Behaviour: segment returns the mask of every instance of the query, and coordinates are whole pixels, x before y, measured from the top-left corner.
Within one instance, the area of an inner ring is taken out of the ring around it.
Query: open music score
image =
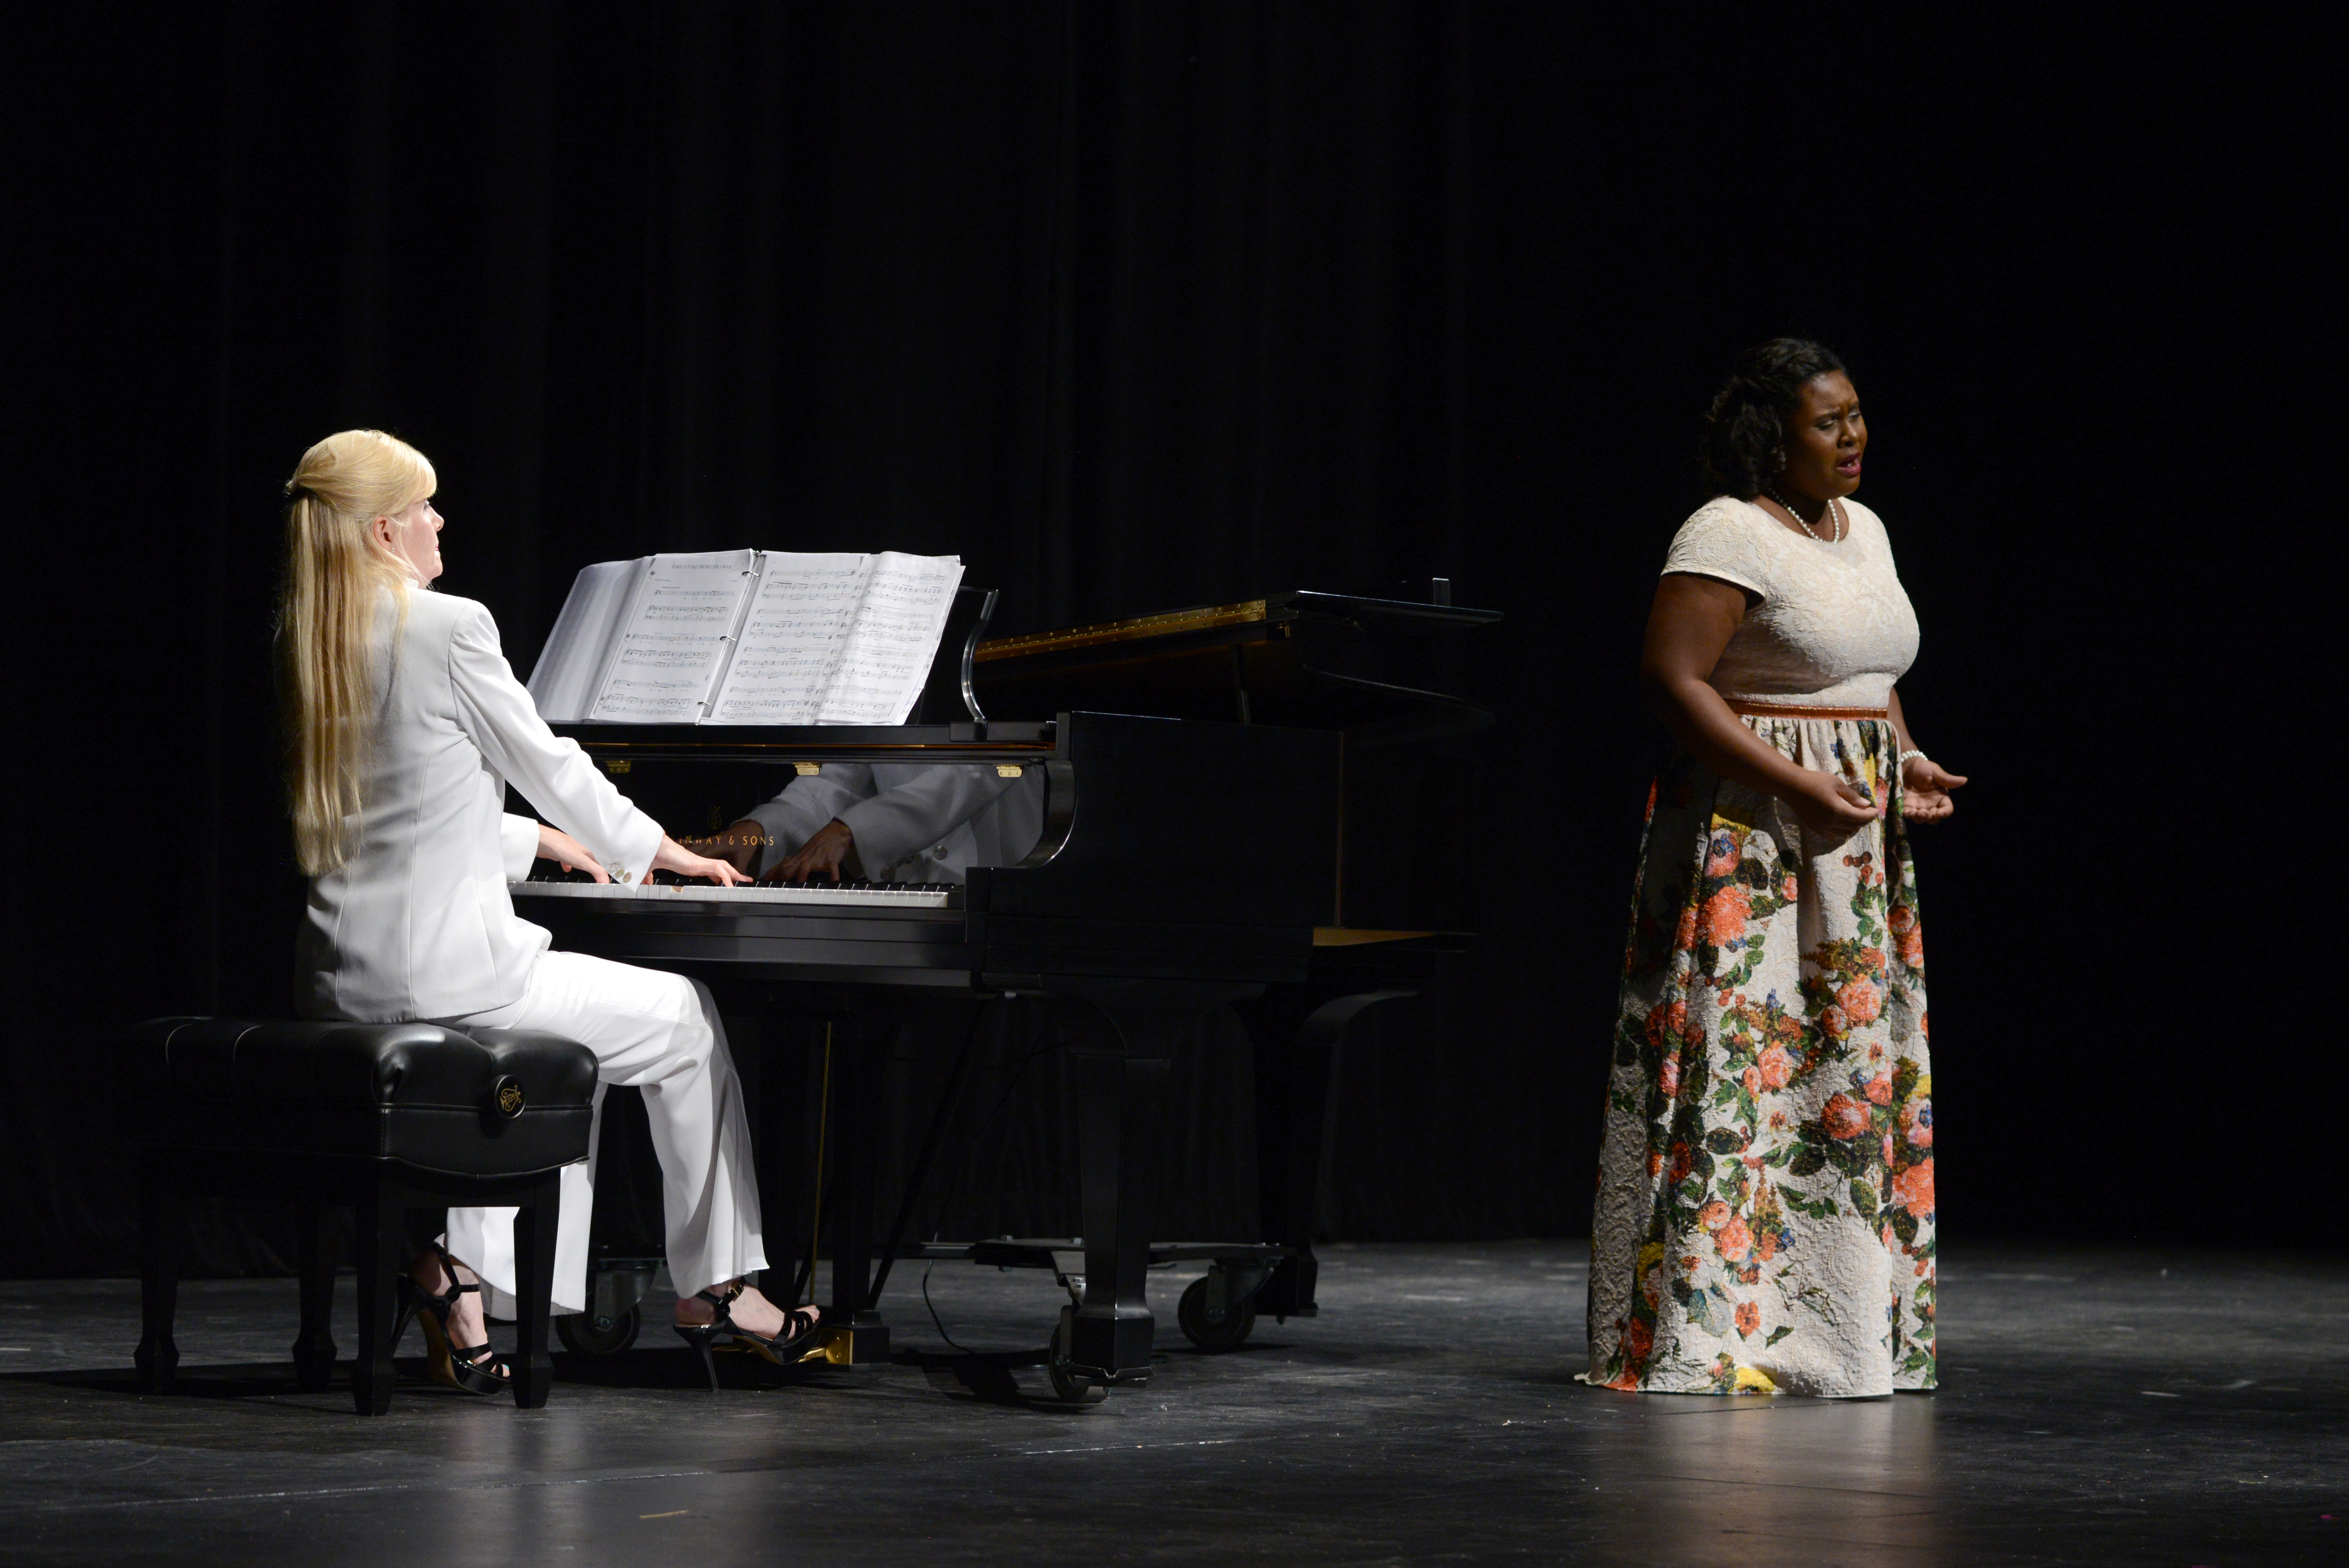
[[[926,685],[963,569],[956,557],[744,550],[597,563],[581,571],[528,683],[534,701],[548,722],[788,726],[903,724]]]

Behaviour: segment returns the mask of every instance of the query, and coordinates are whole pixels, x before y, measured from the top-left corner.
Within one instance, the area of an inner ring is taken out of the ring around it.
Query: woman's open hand
[[[1855,784],[1834,775],[1816,773],[1802,790],[1786,797],[1786,802],[1805,828],[1831,846],[1841,844],[1884,815],[1884,807],[1871,802]]]
[[[728,861],[693,853],[665,834],[652,861],[652,870],[665,870],[682,876],[710,881],[724,887],[749,881],[747,877]]]
[[[1955,809],[1950,793],[1968,782],[1965,776],[1953,774],[1925,757],[1917,757],[1910,759],[1902,776],[1904,817],[1909,820],[1930,821],[1948,818]]]
[[[549,824],[539,822],[537,858],[554,861],[564,871],[584,870],[598,883],[609,882],[610,879],[605,869],[575,839]]]

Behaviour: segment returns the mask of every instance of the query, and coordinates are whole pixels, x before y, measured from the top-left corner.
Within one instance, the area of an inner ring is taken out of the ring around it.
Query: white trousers
[[[678,975],[570,953],[546,952],[535,963],[523,995],[512,1004],[459,1020],[457,1025],[543,1030],[578,1041],[595,1053],[599,1067],[589,1160],[563,1169],[553,1297],[556,1315],[585,1310],[595,1149],[605,1088],[615,1082],[641,1088],[662,1177],[667,1266],[678,1292],[686,1295],[765,1267],[759,1203],[743,1094],[719,1016],[706,985]],[[492,1315],[512,1317],[517,1280],[510,1208],[450,1208],[445,1243],[451,1254],[481,1274]]]

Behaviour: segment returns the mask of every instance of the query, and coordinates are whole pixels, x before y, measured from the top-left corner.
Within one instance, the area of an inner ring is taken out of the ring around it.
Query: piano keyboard
[[[947,908],[957,889],[949,884],[743,884],[723,887],[709,883],[663,884],[645,883],[633,884],[533,881],[509,884],[515,896],[646,900],[837,907]]]

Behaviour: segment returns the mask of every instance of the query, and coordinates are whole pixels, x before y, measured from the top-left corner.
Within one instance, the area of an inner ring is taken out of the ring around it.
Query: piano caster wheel
[[[1074,1308],[1064,1308],[1051,1343],[1048,1369],[1055,1394],[1065,1403],[1082,1405],[1098,1404],[1106,1398],[1107,1387],[1079,1378],[1069,1369]]]
[[[616,1315],[600,1321],[586,1312],[567,1315],[555,1318],[556,1334],[566,1349],[588,1360],[606,1360],[623,1354],[636,1342],[641,1328],[641,1309],[632,1305]]]
[[[1251,1335],[1257,1315],[1252,1299],[1245,1299],[1217,1314],[1211,1312],[1208,1297],[1212,1274],[1196,1279],[1184,1292],[1178,1302],[1177,1321],[1183,1334],[1198,1348],[1208,1353],[1222,1353],[1238,1349]]]

